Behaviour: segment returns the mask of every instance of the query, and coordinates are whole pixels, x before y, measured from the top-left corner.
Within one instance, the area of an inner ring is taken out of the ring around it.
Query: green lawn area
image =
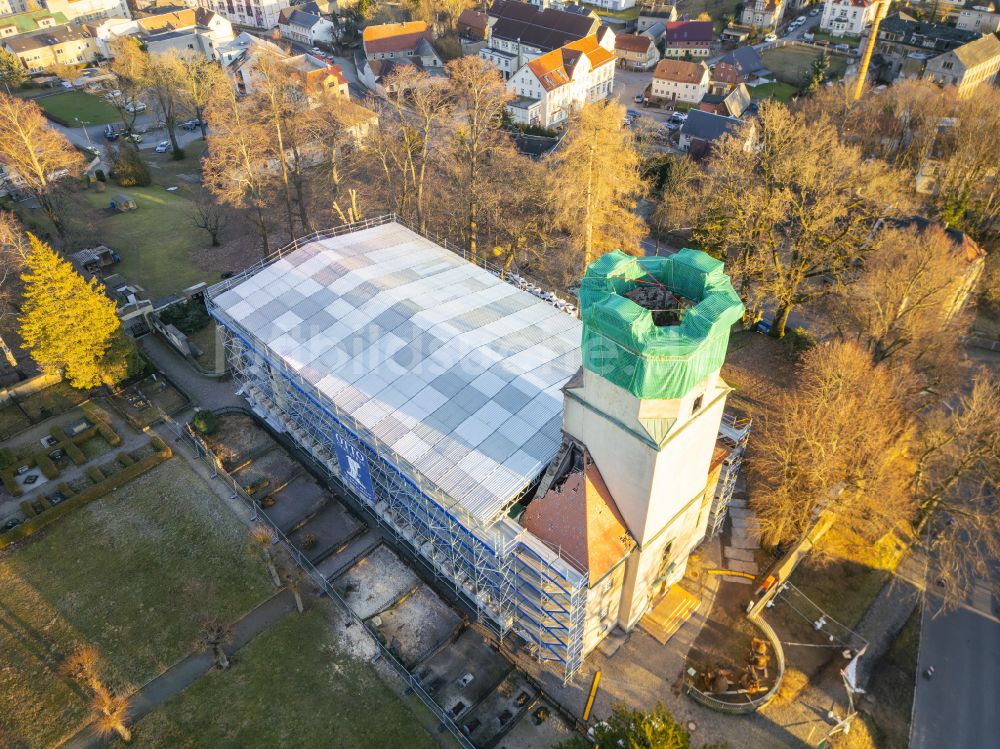
[[[727,17],[735,14],[736,7],[741,4],[739,0],[679,0],[676,5],[679,18],[697,19],[703,13],[707,13],[715,23],[715,28],[718,33],[722,30],[723,24],[719,22]],[[739,22],[738,16],[735,22]]]
[[[790,45],[783,47],[774,47],[764,50],[761,55],[765,67],[771,71],[778,80],[796,86],[800,84],[812,62],[822,54],[821,50],[800,45]],[[847,61],[842,55],[830,55],[830,66],[828,72],[828,76],[835,79],[843,76],[847,67]]]
[[[82,643],[94,644],[103,653],[108,678],[113,684],[138,686],[191,651],[203,615],[236,619],[273,591],[264,571],[251,562],[245,550],[245,530],[197,474],[176,457],[107,496],[63,518],[40,535],[0,555],[0,705],[0,735],[13,746],[50,746],[79,727],[86,714],[85,700],[73,684],[60,675],[61,660]]]
[[[780,81],[778,82],[770,83],[749,87],[748,90],[753,99],[775,99],[782,102],[787,102],[796,94],[798,90],[795,86]]]
[[[193,206],[191,200],[181,191],[169,192],[159,184],[143,187],[120,188],[109,182],[107,191],[100,193],[90,190],[83,193],[84,204],[91,207],[97,220],[96,233],[99,240],[117,251],[123,260],[114,270],[145,289],[153,300],[214,276],[195,266],[190,258],[192,251],[207,244],[205,232],[192,224]],[[119,191],[134,198],[139,209],[125,213],[107,212],[109,201]]]
[[[368,664],[354,659],[337,648],[323,613],[314,607],[303,615],[291,614],[236,653],[229,671],[213,671],[134,726],[136,744],[148,749],[170,749],[267,747],[328,748],[407,747],[411,749],[430,749],[438,745],[404,704],[379,679]]]
[[[49,96],[40,97],[35,100],[43,109],[71,126],[75,124],[75,118],[93,125],[104,124],[116,121],[120,118],[117,110],[109,104],[97,97],[80,91],[67,91]]]

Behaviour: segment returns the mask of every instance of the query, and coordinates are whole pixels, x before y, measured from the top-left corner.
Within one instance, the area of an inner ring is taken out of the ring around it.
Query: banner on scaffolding
[[[347,485],[371,503],[375,504],[375,497],[367,459],[363,452],[350,441],[339,433],[334,432],[336,451],[340,468],[341,477]]]

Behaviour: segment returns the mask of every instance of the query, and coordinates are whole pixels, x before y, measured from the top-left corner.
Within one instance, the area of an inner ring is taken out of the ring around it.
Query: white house
[[[291,4],[289,0],[241,0],[237,2],[230,0],[197,0],[198,5],[213,11],[228,19],[236,26],[261,29],[271,29],[278,25],[280,12]]]
[[[209,59],[217,60],[221,59],[220,49],[234,40],[233,25],[220,15],[201,7],[161,13],[132,20],[124,19],[109,19],[93,26],[104,57],[111,57],[110,42],[119,37],[132,36],[142,42],[149,53],[159,53],[175,50],[181,53],[197,52]]]
[[[319,43],[330,44],[335,40],[335,26],[333,22],[320,16],[290,7],[281,11],[278,26],[282,39],[289,40],[311,45]]]
[[[962,30],[975,31],[986,34],[1000,32],[1000,13],[995,9],[991,9],[984,6],[974,6],[961,9],[958,13],[956,27]]]
[[[614,11],[622,11],[636,6],[636,0],[590,0],[589,4],[599,8]]]
[[[45,7],[52,13],[61,13],[70,21],[86,22],[112,18],[132,18],[126,0],[46,0]]]
[[[748,0],[742,12],[741,21],[743,25],[760,28],[776,28],[781,22],[786,6],[785,0]]]
[[[820,23],[820,30],[835,36],[841,36],[860,37],[868,27],[872,26],[878,5],[874,0],[826,0]]]
[[[595,35],[569,43],[529,62],[520,68],[507,82],[507,88],[516,98],[507,105],[513,119],[516,123],[551,127],[560,125],[577,109],[586,104],[605,98],[613,91],[616,56],[600,44]]]
[[[708,90],[710,79],[710,70],[704,62],[690,62],[672,59],[664,59],[659,62],[652,75],[652,96],[656,98],[690,103],[694,104],[700,102]]]

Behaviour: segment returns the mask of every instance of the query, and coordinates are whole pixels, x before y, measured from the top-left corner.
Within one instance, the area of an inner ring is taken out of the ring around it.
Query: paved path
[[[133,697],[130,710],[130,721],[133,725],[149,713],[172,698],[210,671],[213,666],[212,656],[206,650],[192,653],[140,688]],[[293,595],[287,590],[282,590],[251,611],[233,625],[233,636],[231,641],[224,649],[227,655],[231,656],[260,634],[272,626],[295,609]],[[62,749],[92,749],[105,746],[106,742],[88,726],[62,744]]]
[[[235,393],[237,385],[230,379],[221,381],[201,375],[168,344],[154,332],[139,339],[138,344],[140,348],[160,371],[166,374],[169,379],[185,393],[192,402],[205,408],[238,407],[246,407],[246,401]]]

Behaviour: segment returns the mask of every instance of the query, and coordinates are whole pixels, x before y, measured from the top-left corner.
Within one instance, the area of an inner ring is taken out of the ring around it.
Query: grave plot
[[[539,699],[525,712],[509,732],[503,736],[498,746],[503,749],[549,749],[571,738],[574,733],[573,729],[551,705]]]
[[[308,556],[311,562],[315,563],[338,550],[365,530],[364,524],[357,519],[338,501],[332,500],[304,524],[291,534],[290,539],[294,545]]]
[[[462,625],[461,618],[435,593],[426,585],[421,583],[412,593],[399,601],[390,608],[371,618],[368,623],[384,643],[411,672],[416,664],[436,652],[450,640]]]
[[[514,671],[477,706],[459,720],[459,727],[477,747],[485,748],[495,745],[502,736],[513,728],[523,714],[527,713],[538,696],[537,692],[520,673]]]
[[[472,629],[466,629],[456,640],[416,667],[416,675],[424,688],[445,711],[457,720],[486,697],[511,671],[512,667],[508,661],[485,642],[482,636]]]
[[[359,560],[334,582],[335,586],[355,613],[363,619],[368,619],[390,606],[415,588],[419,583],[419,577],[406,565],[385,545],[380,545],[367,555]]]
[[[270,520],[286,533],[293,529],[304,520],[318,511],[329,501],[330,497],[312,478],[305,474],[301,474],[278,491],[268,494],[260,492],[255,497]],[[293,460],[285,454],[288,461]]]

